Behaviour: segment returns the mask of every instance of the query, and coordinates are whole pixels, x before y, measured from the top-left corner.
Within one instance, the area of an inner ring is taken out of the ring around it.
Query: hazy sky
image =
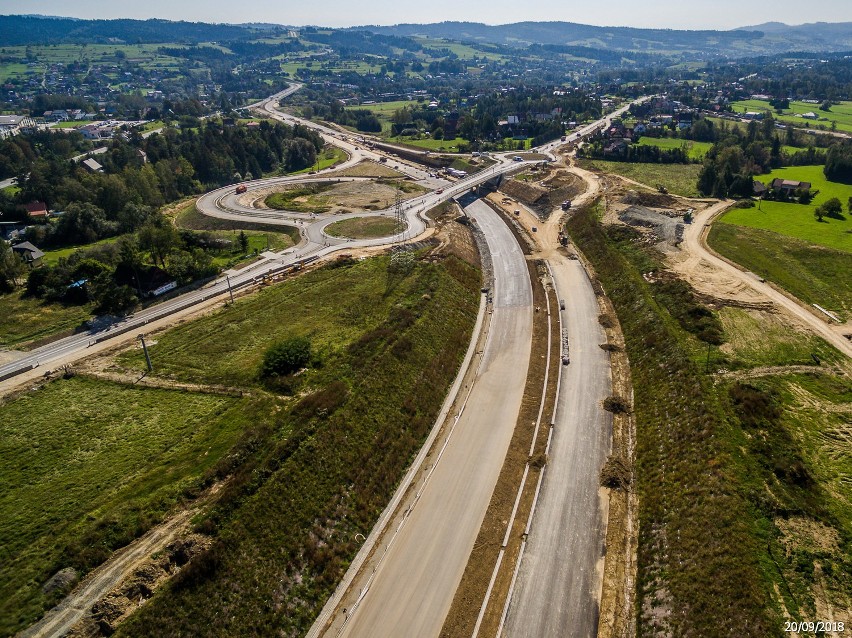
[[[0,0],[0,14],[37,14],[91,18],[151,18],[228,23],[265,22],[295,25],[349,26],[370,24],[425,23],[452,20],[482,22],[492,24],[545,20],[578,22],[584,24],[689,29],[725,29],[780,20],[790,24],[821,21],[830,22],[852,21],[852,2],[848,0],[719,0],[610,0],[606,2],[580,2],[575,0],[430,0],[426,2],[406,0],[242,0],[138,0],[131,2],[119,0]]]

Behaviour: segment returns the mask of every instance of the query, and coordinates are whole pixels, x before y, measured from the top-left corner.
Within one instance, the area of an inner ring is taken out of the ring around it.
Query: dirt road
[[[64,635],[91,610],[92,605],[102,598],[127,577],[143,562],[153,554],[163,549],[174,540],[189,520],[193,512],[187,511],[174,517],[146,534],[118,552],[105,563],[92,572],[64,599],[38,622],[19,634],[17,638],[59,638]]]

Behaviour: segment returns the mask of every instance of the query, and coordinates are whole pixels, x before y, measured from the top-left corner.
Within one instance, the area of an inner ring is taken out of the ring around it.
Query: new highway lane
[[[438,636],[482,522],[509,445],[521,405],[531,347],[532,321],[532,294],[525,258],[512,234],[497,214],[480,200],[465,208],[485,234],[492,258],[495,276],[491,324],[481,366],[471,394],[441,459],[405,525],[377,571],[372,585],[340,635],[363,638],[386,638]]]
[[[589,280],[580,262],[558,255],[550,259],[557,295],[566,304],[562,316],[563,334],[569,339],[570,364],[563,367],[554,428],[542,487],[509,609],[503,636],[569,636],[576,638],[595,636],[597,632],[601,577],[598,567],[602,564],[608,502],[600,495],[599,472],[611,448],[612,419],[600,404],[611,392],[610,364],[608,354],[598,345],[607,341],[598,320],[598,304]]]

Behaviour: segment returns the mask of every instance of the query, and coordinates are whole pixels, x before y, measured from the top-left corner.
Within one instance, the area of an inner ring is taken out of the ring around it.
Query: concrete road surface
[[[484,231],[493,260],[495,279],[492,323],[479,375],[452,438],[419,501],[378,570],[372,586],[344,629],[343,636],[370,638],[389,638],[438,636],[453,599],[486,511],[509,445],[521,405],[531,348],[532,322],[532,293],[524,257],[514,237],[496,213],[478,200],[466,209]]]
[[[598,345],[605,342],[605,335],[598,321],[598,305],[591,286],[580,262],[559,256],[550,260],[559,298],[565,302],[566,310],[562,311],[563,330],[567,331],[570,347],[570,364],[563,367],[555,426],[541,491],[503,633],[507,637],[562,637],[581,638],[596,635],[601,583],[597,567],[603,556],[607,513],[606,504],[599,496],[599,471],[611,449],[612,416],[601,408],[601,401],[611,393],[610,358]]]

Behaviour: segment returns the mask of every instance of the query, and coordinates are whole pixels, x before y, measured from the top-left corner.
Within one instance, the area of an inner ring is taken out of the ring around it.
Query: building
[[[28,214],[31,218],[42,219],[48,217],[48,210],[46,204],[40,201],[35,201],[25,204],[25,208]]]
[[[88,170],[93,173],[103,172],[103,167],[97,161],[92,158],[88,158],[82,161],[82,165]]]
[[[809,191],[812,183],[793,180],[787,180],[776,178],[770,184],[771,189],[776,192],[783,192],[787,195],[791,195],[797,191]]]
[[[35,124],[32,118],[26,116],[12,115],[0,115],[0,139],[16,135],[21,132],[35,129]]]
[[[43,252],[35,246],[29,242],[23,242],[12,246],[12,250],[17,254],[32,268],[34,268],[40,265],[44,256]]]

